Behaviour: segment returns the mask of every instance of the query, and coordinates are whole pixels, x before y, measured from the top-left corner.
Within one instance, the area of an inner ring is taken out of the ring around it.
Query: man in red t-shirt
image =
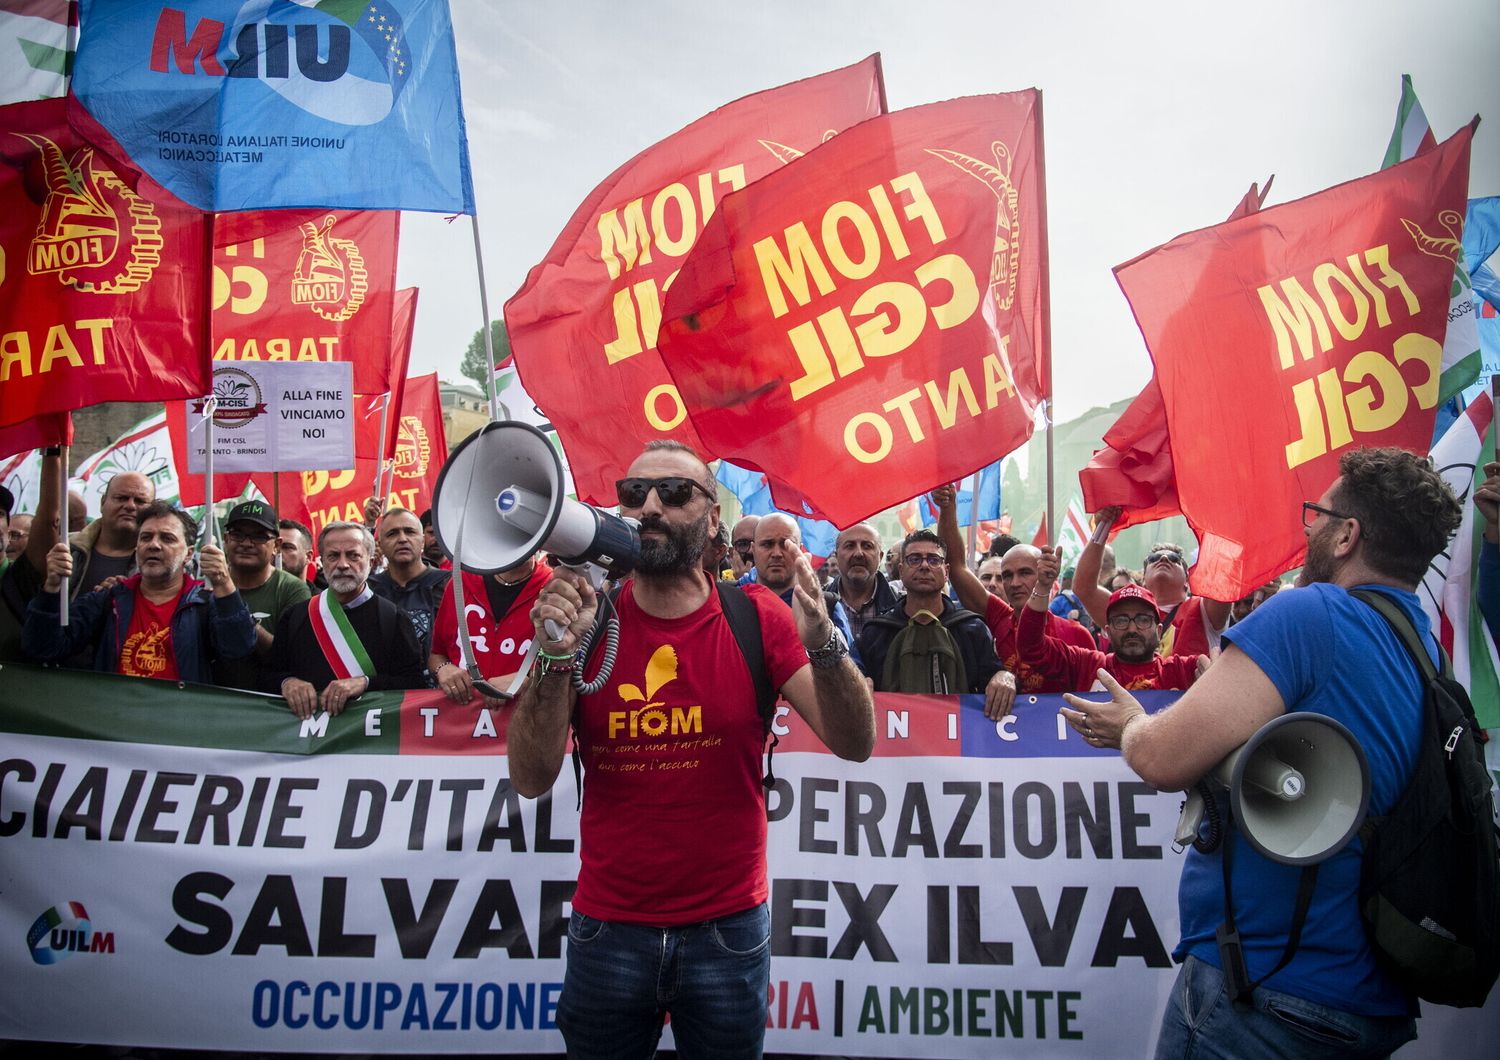
[[[1110,596],[1105,611],[1105,628],[1113,650],[1109,653],[1074,646],[1044,635],[1051,586],[1057,579],[1060,563],[1059,549],[1043,547],[1038,564],[1038,579],[1018,622],[1016,637],[1022,660],[1051,679],[1067,685],[1066,691],[1080,692],[1099,687],[1097,675],[1102,668],[1129,690],[1159,689],[1186,690],[1209,663],[1206,656],[1162,656],[1157,654],[1161,613],[1150,590],[1138,585],[1127,585]]]
[[[581,823],[581,866],[570,925],[567,970],[557,1018],[571,1056],[650,1056],[669,1012],[679,1052],[700,1055],[759,1055],[764,1034],[769,967],[765,806],[761,767],[766,733],[751,672],[724,607],[749,602],[760,629],[764,673],[811,730],[838,756],[861,762],[872,753],[875,737],[873,702],[830,618],[807,556],[797,553],[792,608],[758,585],[720,587],[700,568],[701,553],[721,519],[713,474],[693,451],[677,442],[652,441],[616,486],[622,514],[640,520],[640,559],[618,595],[619,648],[610,676],[598,693],[578,696],[572,680],[576,649],[595,621],[596,599],[584,578],[562,567],[543,588],[531,613],[541,653],[509,726],[509,763],[513,790],[530,798],[547,793],[558,776],[572,727],[587,776]],[[549,619],[566,629],[560,641],[546,635]]]
[[[223,551],[206,543],[198,555],[203,582],[184,572],[198,528],[187,514],[164,502],[154,502],[140,509],[135,555],[138,572],[110,586],[74,599],[67,627],[58,625],[59,597],[63,581],[73,573],[73,556],[68,543],[58,543],[47,553],[45,581],[40,594],[31,602],[23,631],[22,648],[32,659],[58,662],[90,649],[94,670],[166,680],[211,683],[214,662],[247,658],[255,645],[255,624],[232,578]]]
[[[1016,644],[1016,619],[1037,584],[1040,550],[1030,545],[1016,544],[998,559],[986,559],[985,563],[999,563],[999,595],[994,594],[965,564],[950,564],[950,582],[962,606],[984,617],[995,641],[995,651],[1003,665],[1016,676],[1016,692],[1023,694],[1071,691],[1062,678],[1051,678],[1027,664],[1021,657]],[[963,542],[957,522],[954,486],[946,485],[932,491],[931,498],[939,513],[937,528],[950,555],[963,555]],[[1045,629],[1046,635],[1083,648],[1094,648],[1093,637],[1080,625],[1049,612]],[[987,708],[987,716],[994,720],[1008,711],[1010,701]]]
[[[1160,542],[1149,551],[1142,565],[1142,582],[1152,593],[1162,613],[1162,629],[1157,651],[1164,656],[1178,654],[1193,657],[1218,649],[1220,634],[1227,625],[1232,604],[1189,595],[1187,560],[1180,545]],[[1091,540],[1085,547],[1076,566],[1073,590],[1095,621],[1102,624],[1110,593],[1098,583],[1105,545]],[[1095,518],[1100,526],[1111,527],[1121,514],[1122,508],[1111,506],[1100,510]]]
[[[521,667],[532,644],[531,609],[541,589],[552,576],[553,570],[537,553],[515,569],[487,575],[461,571],[466,629],[473,660],[486,684],[500,691],[509,685]],[[433,628],[428,668],[439,688],[457,704],[469,703],[478,695],[489,707],[500,707],[505,704],[476,690],[459,633],[454,586],[451,581],[445,586]]]

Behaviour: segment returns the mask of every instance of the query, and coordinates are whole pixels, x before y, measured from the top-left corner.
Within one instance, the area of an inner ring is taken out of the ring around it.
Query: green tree
[[[463,357],[460,369],[462,375],[475,381],[480,390],[487,392],[488,376],[486,368],[482,329],[477,328]],[[505,324],[503,318],[491,322],[491,337],[496,365],[505,364],[511,356],[511,349]]]

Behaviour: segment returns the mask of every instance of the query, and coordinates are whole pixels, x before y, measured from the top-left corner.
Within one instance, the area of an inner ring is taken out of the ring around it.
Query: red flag
[[[542,263],[532,269],[521,289],[507,302],[504,314],[516,366],[525,387],[556,427],[573,470],[579,497],[595,504],[615,504],[613,484],[646,441],[669,436],[711,456],[686,416],[681,400],[656,351],[662,293],[725,193],[743,186],[813,148],[833,134],[884,111],[884,91],[878,54],[851,66],[746,97],[720,108],[644,151],[611,174],[576,211]]]
[[[355,368],[355,393],[383,393],[391,388],[392,330],[400,215],[396,212],[319,209],[218,214],[214,218],[213,358],[217,360],[353,361]]]
[[[66,412],[38,416],[31,420],[0,429],[0,458],[51,446],[72,445],[73,427],[70,414]]]
[[[997,460],[1027,439],[1046,376],[1046,268],[1039,93],[1027,91],[947,101],[871,119],[723,201],[667,294],[661,349],[701,437],[713,452],[767,472],[778,507],[791,511],[784,488],[791,485],[822,517],[842,526]]]
[[[384,506],[399,506],[419,513],[431,506],[432,492],[448,454],[436,373],[408,379],[401,397],[401,415],[397,418],[394,479]],[[370,495],[378,463],[374,456],[361,456],[354,469],[302,472],[298,489],[288,489],[290,476],[281,478],[281,515],[303,521],[316,533],[325,523],[342,519],[362,521],[364,503]],[[355,402],[357,452],[370,453],[379,434],[379,404],[359,397]],[[256,476],[256,486],[270,496],[271,476]]]
[[[1466,200],[1471,124],[1435,150],[1394,167],[1306,198],[1175,239],[1115,269],[1153,358],[1166,411],[1181,510],[1202,534],[1192,587],[1211,599],[1235,600],[1301,561],[1305,547],[1300,504],[1319,497],[1337,475],[1339,454],[1358,445],[1395,445],[1425,453],[1431,440],[1451,285]]]
[[[1046,513],[1043,511],[1040,521],[1038,529],[1035,534],[1032,542],[1033,546],[1040,548],[1049,545]]]
[[[0,426],[20,423],[36,416],[124,398],[136,401],[165,400],[206,392],[209,376],[203,322],[207,296],[202,265],[208,241],[204,215],[185,207],[149,180],[115,162],[107,138],[88,144],[68,125],[65,100],[57,99],[4,106],[0,140],[0,247],[5,265],[0,303]]]
[[[418,298],[418,289],[414,287],[397,290],[392,315],[390,346],[390,406],[386,418],[386,433],[379,450],[381,458],[388,459],[397,456],[398,438],[407,373],[414,331],[414,321]]]
[[[1166,414],[1154,372],[1142,391],[1104,436],[1105,447],[1095,452],[1087,467],[1079,473],[1086,511],[1095,512],[1110,505],[1124,508],[1110,534],[1130,526],[1180,515]],[[1275,177],[1262,188],[1253,183],[1229,216],[1230,221],[1259,211]]]

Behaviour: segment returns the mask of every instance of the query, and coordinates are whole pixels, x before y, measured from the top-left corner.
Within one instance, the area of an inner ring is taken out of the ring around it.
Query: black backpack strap
[[[1216,939],[1226,991],[1237,1011],[1248,1012],[1254,990],[1289,964],[1298,949],[1315,888],[1319,864],[1304,865],[1300,872],[1295,908],[1286,943],[1279,960],[1273,968],[1254,981],[1250,980],[1242,943],[1234,920],[1231,877],[1233,837],[1226,835],[1221,856],[1225,901],[1225,922],[1216,930]]]
[[[1371,590],[1357,589],[1350,591],[1350,595],[1369,605],[1386,619],[1417,665],[1425,683],[1429,684],[1438,678],[1439,673],[1409,618],[1394,601],[1384,594]],[[1453,676],[1452,665],[1446,653],[1439,644],[1439,656],[1441,663],[1441,676],[1451,680]]]
[[[769,789],[774,782],[771,764],[771,757],[780,739],[771,728],[779,692],[773,686],[765,663],[762,632],[756,607],[744,590],[733,583],[720,579],[715,582],[721,606],[749,670],[755,692],[757,710],[763,722],[764,731],[772,736],[772,741],[767,753],[767,771],[763,783]]]

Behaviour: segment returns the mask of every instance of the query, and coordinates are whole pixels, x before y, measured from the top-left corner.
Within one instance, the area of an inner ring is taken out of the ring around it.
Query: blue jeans
[[[650,1057],[657,1046],[665,1015],[670,1013],[678,1055],[685,1057],[760,1057],[763,1049],[770,965],[770,916],[764,903],[743,912],[685,927],[665,928],[601,921],[574,911],[570,920],[565,979],[556,1019],[571,1057]]]
[[[1283,1058],[1384,1057],[1416,1037],[1415,1020],[1404,1016],[1363,1016],[1262,987],[1253,991],[1250,1012],[1236,1012],[1228,996],[1220,969],[1189,955],[1174,985],[1163,1018],[1156,1054],[1157,1060],[1174,1060],[1191,1057],[1230,1060],[1279,1060]]]

